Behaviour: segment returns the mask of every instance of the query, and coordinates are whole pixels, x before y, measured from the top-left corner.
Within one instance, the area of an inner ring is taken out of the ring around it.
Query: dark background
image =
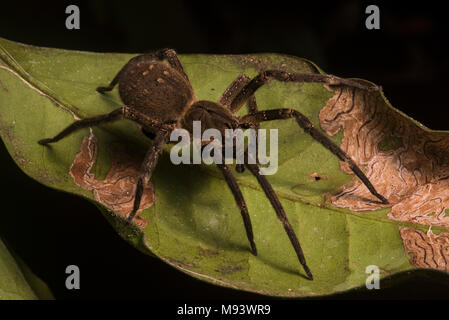
[[[0,37],[29,44],[52,47],[103,52],[121,52],[140,53],[163,47],[172,47],[181,53],[244,53],[273,52],[289,54],[310,59],[327,72],[344,77],[360,77],[382,85],[386,96],[394,106],[432,129],[448,130],[447,76],[449,69],[447,46],[448,30],[444,7],[440,7],[438,2],[427,1],[419,5],[403,1],[386,2],[340,1],[299,1],[291,2],[275,1],[258,3],[221,1],[198,2],[150,1],[110,1],[34,2],[26,3],[15,1],[2,2],[0,14]],[[2,144],[0,148],[0,160],[2,171],[0,182],[2,205],[0,217],[0,236],[50,287],[57,298],[69,299],[90,298],[123,298],[130,297],[172,299],[257,299],[265,297],[210,285],[183,274],[156,259],[141,254],[120,238],[93,205],[77,197],[46,188],[24,175],[12,160]],[[381,290],[357,290],[332,297],[339,299],[404,299],[449,298],[448,277],[434,272],[420,272],[410,275],[401,275],[392,280],[383,280]],[[65,267],[71,264],[79,265],[81,272],[81,290],[69,291],[65,289]],[[67,30],[65,26],[65,9],[68,4],[78,4],[81,14],[81,30]],[[365,25],[365,7],[370,4],[376,4],[380,7],[381,30],[366,30]]]

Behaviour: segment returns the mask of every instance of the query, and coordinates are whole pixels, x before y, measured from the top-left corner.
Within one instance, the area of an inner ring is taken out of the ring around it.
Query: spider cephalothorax
[[[118,73],[108,87],[98,87],[97,91],[101,93],[112,90],[118,83],[120,96],[125,106],[106,114],[80,120],[73,123],[53,138],[39,140],[40,144],[44,145],[58,141],[76,130],[123,118],[137,122],[143,129],[154,137],[153,144],[146,154],[141,167],[140,175],[136,188],[133,209],[127,219],[131,222],[140,206],[143,188],[150,178],[164,144],[169,142],[170,133],[176,129],[183,128],[192,133],[192,121],[201,121],[203,131],[210,128],[217,129],[222,132],[227,129],[248,128],[258,128],[260,122],[274,120],[294,118],[304,130],[348,165],[374,195],[384,204],[389,202],[376,191],[368,179],[350,157],[325,135],[314,127],[308,119],[298,111],[293,109],[281,109],[258,111],[254,93],[270,79],[286,82],[317,82],[332,85],[344,85],[372,91],[380,90],[378,86],[367,86],[354,81],[324,74],[298,74],[277,70],[261,71],[253,80],[243,74],[236,78],[224,92],[218,102],[196,100],[193,88],[174,50],[162,49],[150,54],[145,54],[132,58]],[[246,163],[237,167],[240,173],[245,166],[255,176],[272,205],[288,236],[309,279],[314,279],[306,263],[301,247],[282,206],[271,185],[264,175],[260,174],[258,164]],[[253,255],[257,255],[257,250],[254,242],[251,221],[245,201],[236,180],[227,165],[223,162],[217,163],[240,209]],[[240,118],[234,114],[248,101],[249,113]],[[162,62],[165,58],[169,63]]]

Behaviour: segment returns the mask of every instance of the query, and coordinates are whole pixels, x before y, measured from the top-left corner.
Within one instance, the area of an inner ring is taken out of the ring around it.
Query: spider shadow
[[[374,205],[378,205],[385,206],[385,204],[381,202],[382,201],[376,199],[376,200],[371,199],[361,196],[353,194],[345,194],[344,197],[345,198],[349,200],[363,202],[368,203]],[[391,204],[391,203],[387,205],[390,206]],[[339,195],[337,194],[336,196],[338,197]]]
[[[265,264],[285,273],[294,276],[298,276],[306,280],[310,280],[309,279],[306,275],[302,269],[301,265],[298,261],[297,263],[297,267],[293,268],[289,268],[279,263],[278,260],[271,260],[266,258],[259,255],[256,257]]]
[[[174,205],[174,210],[178,211],[176,224],[180,223],[188,230],[195,230],[190,233],[195,235],[196,240],[205,244],[205,246],[221,250],[250,250],[249,244],[239,242],[220,235],[213,231],[209,231],[195,223],[195,215],[198,211],[198,206],[203,206],[212,212],[223,212],[223,207],[221,202],[213,199],[205,200],[203,195],[201,200],[198,200],[198,195],[210,192],[214,177],[212,175],[206,174],[201,166],[185,164],[175,165],[171,162],[169,154],[165,152],[161,154],[157,167],[155,168],[154,175],[158,177],[154,181],[154,187],[157,194],[159,188],[162,190],[170,190],[175,183],[178,196],[177,202],[181,199],[182,203],[182,210]],[[229,214],[235,214],[241,217],[237,207],[229,209]],[[166,222],[173,224],[173,228],[177,227],[173,220],[167,219]],[[164,195],[164,201],[169,201],[170,195]],[[227,188],[225,181],[223,181],[224,188]],[[156,198],[156,205],[160,200]],[[242,231],[244,234],[243,224],[242,220]],[[165,214],[173,214],[173,212],[168,212]]]
[[[213,176],[204,173],[204,169],[200,166],[184,164],[178,165],[174,165],[171,161],[168,153],[163,153],[155,170],[155,174],[161,175],[154,187],[156,191],[158,186],[162,189],[167,190],[172,184],[176,183],[185,201],[181,213],[177,217],[178,221],[189,229],[193,230],[197,240],[206,246],[221,251],[225,251],[230,250],[251,253],[249,241],[248,243],[243,225],[243,221],[241,221],[242,227],[243,241],[238,241],[224,237],[212,231],[208,231],[203,228],[198,228],[194,221],[194,212],[198,209],[198,205],[203,205],[209,208],[218,211],[223,211],[221,203],[212,200],[206,201],[196,202],[195,197],[203,192],[210,192]],[[304,279],[308,280],[299,263],[294,267],[288,267],[282,264],[279,260],[272,257],[264,257],[259,254],[256,258],[263,263],[282,272],[296,277],[299,276]],[[233,205],[232,208],[228,209],[229,214],[236,214],[240,220],[240,213],[238,207]],[[223,188],[227,189],[226,181],[222,180]],[[172,229],[177,227],[174,223]]]

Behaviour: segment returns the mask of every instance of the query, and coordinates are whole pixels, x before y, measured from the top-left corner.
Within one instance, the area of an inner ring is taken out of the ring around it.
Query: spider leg
[[[170,135],[170,130],[162,130],[157,133],[155,138],[151,147],[147,152],[143,161],[140,169],[140,173],[138,181],[136,188],[133,209],[127,218],[127,222],[131,222],[135,216],[139,208],[145,184],[146,185],[150,180],[153,170],[156,165],[161,151],[163,147],[167,142]]]
[[[258,112],[258,107],[257,105],[255,96],[254,95],[250,97],[248,101],[248,110],[250,114]],[[256,127],[259,128],[259,123],[258,124],[257,122]]]
[[[241,74],[233,81],[223,93],[218,102],[220,104],[230,109],[230,105],[236,96],[251,80],[249,77],[244,74]],[[248,109],[249,113],[253,113],[258,111],[257,103],[254,96],[250,96],[248,103]],[[244,164],[236,164],[236,171],[240,173],[244,172]],[[256,130],[256,144],[257,142],[257,131],[259,128],[259,124],[257,124],[251,127]]]
[[[247,206],[240,189],[235,178],[227,165],[225,165],[223,160],[223,164],[216,164],[221,170],[226,181],[233,194],[234,197],[237,204],[240,209],[241,213],[244,223],[247,236],[251,246],[252,254],[256,256],[257,254],[257,249],[254,240],[251,221],[249,215]]]
[[[170,65],[184,76],[188,80],[189,80],[177,56],[176,52],[172,49],[164,48],[166,49],[161,49],[154,52],[141,55],[134,57],[119,71],[111,82],[106,88],[101,86],[96,89],[99,93],[103,93],[107,91],[111,91],[115,86],[119,82],[122,70],[126,67],[131,66],[143,61],[147,61],[160,60],[167,59]]]
[[[95,126],[97,126],[101,124],[118,120],[121,118],[127,119],[135,121],[144,126],[148,128],[153,128],[153,130],[159,130],[160,128],[164,128],[168,129],[172,126],[162,124],[157,121],[152,119],[146,115],[127,106],[124,106],[113,111],[109,113],[79,120],[74,122],[67,127],[54,137],[50,138],[43,139],[38,141],[38,144],[45,145],[56,142],[76,131],[80,129]]]
[[[369,190],[376,197],[384,204],[388,204],[388,200],[378,193],[367,177],[350,157],[345,152],[323,133],[315,128],[308,118],[298,111],[291,109],[275,109],[273,110],[261,111],[253,114],[249,114],[241,118],[241,123],[256,123],[264,121],[283,119],[295,118],[299,126],[304,129],[305,132],[312,136],[315,140],[319,142],[334,154],[342,161],[346,162],[354,173],[356,174]]]
[[[278,218],[281,222],[288,236],[291,243],[294,248],[295,252],[309,279],[313,281],[313,276],[306,262],[301,246],[297,237],[280,202],[274,190],[269,182],[264,175],[259,174],[259,166],[256,164],[250,164],[246,163],[246,166],[257,179],[262,188],[269,200],[275,211]]]
[[[340,78],[332,75],[324,74],[310,74],[290,73],[279,70],[267,70],[260,73],[255,77],[244,87],[241,90],[235,97],[231,103],[230,107],[233,112],[238,111],[244,103],[244,102],[248,100],[250,96],[254,94],[256,90],[265,84],[271,79],[275,79],[279,81],[288,82],[303,82],[322,83],[330,85],[344,85],[364,90],[373,91],[378,91],[382,89],[378,86],[372,85],[365,85],[349,79]]]
[[[244,74],[241,74],[233,81],[223,93],[219,100],[218,101],[219,104],[229,107],[232,101],[235,97],[241,90],[244,87],[252,80],[249,77]]]
[[[100,93],[104,93],[105,92],[110,91],[113,89],[120,79],[121,71],[124,69],[122,68],[116,75],[107,87],[105,87],[101,86],[96,88],[96,91]]]
[[[100,124],[109,122],[120,119],[123,115],[123,108],[119,108],[109,113],[79,120],[74,122],[59,133],[55,137],[51,138],[43,139],[38,141],[39,144],[44,145],[56,142],[76,131],[83,128],[100,125]]]
[[[258,108],[255,96],[253,95],[249,98],[248,103],[248,110],[250,114],[252,114],[258,112]],[[253,123],[251,127],[251,128],[255,130],[256,147],[258,150],[258,144],[257,146],[258,140],[258,131],[260,127],[260,123]],[[236,164],[236,171],[240,173],[243,173],[245,168],[244,164]],[[257,155],[256,156],[256,162],[258,162]]]
[[[179,72],[189,81],[189,79],[187,75],[184,70],[175,50],[167,48],[163,49],[161,49],[154,52],[154,54],[159,60],[167,59],[167,60],[171,66]]]

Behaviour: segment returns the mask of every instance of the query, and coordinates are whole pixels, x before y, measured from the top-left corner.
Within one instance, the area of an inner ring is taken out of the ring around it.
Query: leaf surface
[[[151,143],[132,122],[122,121],[79,131],[48,148],[38,145],[36,141],[55,135],[76,119],[107,113],[122,105],[116,89],[105,95],[98,94],[94,88],[107,84],[133,55],[80,52],[28,46],[0,39],[0,133],[11,155],[25,173],[47,186],[79,195],[96,203],[108,220],[123,237],[145,253],[156,256],[191,276],[223,286],[275,296],[309,296],[330,294],[364,286],[367,278],[366,266],[379,266],[381,279],[393,274],[417,268],[431,268],[449,272],[449,224],[443,214],[447,207],[447,182],[448,136],[446,132],[431,131],[391,107],[382,94],[344,88],[329,88],[321,84],[271,82],[256,92],[259,109],[290,108],[299,110],[343,148],[365,171],[378,190],[390,200],[391,206],[380,206],[336,157],[302,131],[293,120],[265,122],[261,128],[279,128],[279,168],[276,174],[268,177],[276,191],[298,236],[315,280],[307,280],[286,235],[267,199],[249,172],[236,175],[249,209],[259,253],[257,257],[251,255],[239,209],[218,170],[206,165],[172,165],[167,147],[145,192],[144,206],[135,229],[125,226],[123,218],[130,210],[139,164]],[[254,76],[262,69],[278,69],[301,73],[321,72],[318,67],[303,59],[277,54],[251,55],[180,55],[180,59],[191,81],[198,99],[217,101],[224,90],[240,73]],[[441,254],[424,255],[416,249],[425,242],[429,254],[440,248]],[[418,217],[412,213],[419,207],[422,211]],[[243,107],[238,114],[242,115],[247,111]],[[430,164],[424,170],[422,163]],[[435,226],[428,232],[428,225]]]
[[[27,281],[19,266],[1,239],[0,240],[0,300],[33,300],[37,299],[37,297],[33,290],[27,282]]]

